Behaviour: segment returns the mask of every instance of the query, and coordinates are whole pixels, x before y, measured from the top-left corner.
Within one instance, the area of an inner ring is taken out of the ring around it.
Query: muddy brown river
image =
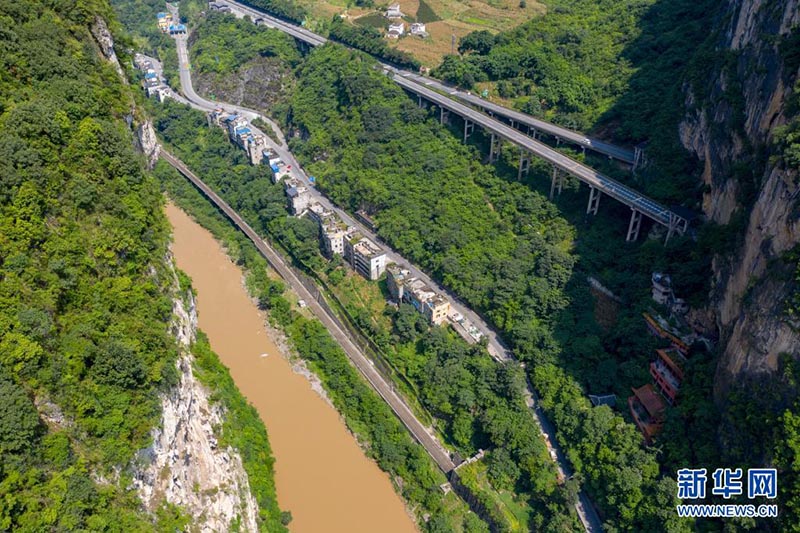
[[[228,368],[241,392],[256,408],[266,426],[275,459],[277,494],[281,509],[292,511],[291,531],[300,533],[413,532],[416,528],[391,484],[388,476],[366,457],[334,408],[315,392],[306,378],[294,372],[263,327],[264,318],[249,298],[242,284],[243,272],[231,262],[213,236],[172,203],[165,209],[174,231],[173,253],[178,267],[189,275],[197,292],[199,326],[208,336],[211,346]]]

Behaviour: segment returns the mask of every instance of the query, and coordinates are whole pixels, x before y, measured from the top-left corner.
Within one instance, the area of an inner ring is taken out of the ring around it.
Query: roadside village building
[[[382,275],[385,270],[386,264],[386,256],[382,248],[366,237],[361,234],[356,228],[349,228],[344,237],[344,257],[351,265],[355,270],[368,279],[372,280],[376,280]]]
[[[450,310],[450,303],[446,298],[436,292],[421,280],[412,276],[410,271],[393,263],[387,266],[387,287],[393,299],[398,302],[405,302],[410,304],[433,324],[439,325],[444,322]]]
[[[308,207],[310,203],[310,195],[308,190],[297,178],[292,178],[284,181],[285,191],[289,201],[290,212],[294,215],[301,215]]]
[[[169,27],[172,23],[172,16],[168,13],[161,12],[157,14],[157,22],[159,30],[167,34]]]
[[[227,114],[222,108],[218,108],[210,113],[211,119],[217,124],[223,127],[228,134],[230,140],[246,152],[251,164],[256,165],[261,164],[264,158],[264,153],[267,149],[266,139],[261,135],[253,133],[249,122],[247,119],[237,114]]]
[[[388,6],[387,10],[384,17],[392,19],[397,18],[401,18],[404,16],[400,9],[399,3],[395,3]]]
[[[344,255],[344,241],[347,227],[334,212],[326,208],[317,202],[313,202],[308,209],[309,216],[313,219],[317,221],[320,227],[320,234],[321,246],[323,253],[328,259],[332,259],[334,255]]]

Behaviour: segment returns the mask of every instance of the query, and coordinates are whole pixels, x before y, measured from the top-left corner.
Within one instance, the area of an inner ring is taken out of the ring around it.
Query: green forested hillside
[[[158,183],[143,168],[125,119],[135,112],[135,95],[103,58],[89,30],[99,17],[114,22],[106,0],[80,2],[21,0],[0,5],[0,285],[0,531],[175,531],[193,520],[177,507],[164,503],[154,515],[147,514],[132,487],[130,465],[137,451],[149,446],[151,429],[160,421],[161,394],[177,383],[175,339],[169,334],[175,277],[167,261],[169,228],[162,212],[163,200]],[[265,431],[208,347],[200,346],[199,373],[229,416],[221,429],[221,441],[239,447],[261,510],[262,528],[282,531],[274,490],[272,461]]]
[[[589,129],[610,118],[606,112],[622,120],[621,128],[616,133],[619,138],[643,140],[648,134],[641,129],[649,123],[641,119],[656,111],[656,105],[670,104],[669,112],[674,111],[672,90],[682,77],[682,69],[691,62],[693,53],[706,35],[709,16],[714,14],[714,2],[679,0],[670,3],[654,0],[603,0],[588,2],[577,0],[548,0],[548,13],[495,36],[486,31],[474,32],[459,40],[459,56],[449,56],[434,73],[446,80],[468,87],[479,81],[494,81],[495,95],[514,99],[524,111],[549,118],[577,129]],[[624,117],[618,116],[616,105],[621,102],[626,108]],[[638,109],[628,107],[635,101]]]
[[[112,68],[102,60],[87,27],[99,16],[110,15],[106,2],[49,2],[21,1],[0,3],[0,30],[4,49],[0,74],[0,339],[0,378],[4,406],[0,414],[0,529],[24,531],[77,530],[150,531],[154,526],[140,514],[138,500],[115,469],[131,459],[136,450],[146,445],[159,413],[158,392],[175,383],[175,346],[166,334],[172,306],[167,289],[172,279],[164,263],[168,230],[160,210],[162,201],[156,181],[144,174],[122,117],[131,110],[132,99]]]
[[[300,60],[300,55],[293,38],[286,34],[261,28],[248,21],[238,19],[226,14],[211,12],[203,20],[192,35],[191,54],[194,68],[201,73],[212,73],[229,77],[241,66],[255,57],[273,57],[288,67],[296,65]]]

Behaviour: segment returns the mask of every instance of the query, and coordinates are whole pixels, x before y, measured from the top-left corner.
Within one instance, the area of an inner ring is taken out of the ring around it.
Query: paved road
[[[519,364],[497,334],[482,317],[461,302],[458,297],[440,286],[418,267],[384,244],[388,260],[406,266],[415,276],[449,296],[452,308],[470,320],[473,324],[489,341],[487,348],[490,354],[498,361],[513,364]],[[333,210],[346,224],[357,227],[367,236],[377,241],[381,241],[370,229],[335,205],[310,184],[308,177],[297,162],[291,152],[277,145],[267,137],[267,142],[291,168],[290,175],[305,182],[313,198],[329,209]],[[538,399],[531,383],[527,381],[527,387],[524,392],[527,405],[532,411],[560,474],[566,478],[572,475],[568,460],[557,442],[555,428],[536,404]],[[221,106],[226,109],[233,108],[227,104],[208,101],[197,95],[192,86],[191,73],[185,37],[177,37],[176,41],[180,63],[180,76],[183,93],[192,100],[193,104],[201,109],[212,110]],[[585,491],[581,491],[576,507],[576,511],[586,531],[591,533],[603,531],[602,523]]]
[[[181,90],[186,99],[191,102],[193,107],[203,110],[208,111],[221,107],[228,111],[236,112],[251,121],[257,118],[268,124],[279,141],[278,149],[288,150],[287,143],[279,126],[271,119],[255,110],[234,104],[217,102],[205,99],[196,93],[191,82],[190,63],[187,44],[188,34],[180,34],[173,36],[177,45],[179,67],[179,74],[181,85]],[[168,4],[174,18],[178,16],[178,8],[173,4]],[[265,134],[259,129],[256,133]]]
[[[160,156],[187,178],[229,218],[255,245],[268,262],[300,297],[306,301],[309,308],[331,334],[343,349],[348,357],[380,395],[385,400],[418,442],[425,448],[443,472],[447,473],[454,469],[455,465],[449,455],[438,441],[431,433],[413,414],[406,404],[383,378],[368,359],[306,288],[277,252],[265,241],[220,197],[178,159],[162,148]]]
[[[451,95],[446,96],[425,85],[434,85],[431,80],[381,62],[385,72],[391,76],[393,80],[407,90],[423,97],[427,100],[455,113],[508,141],[517,145],[522,149],[547,161],[560,170],[576,177],[590,186],[626,205],[656,222],[667,227],[671,234],[675,232],[684,233],[687,221],[667,208],[631,188],[604,175],[554,150],[548,146],[501,122],[454,99]],[[283,31],[313,46],[320,46],[328,40],[301,27],[286,22],[260,11],[231,0],[218,0],[232,8],[234,15],[241,17],[247,15],[261,24]],[[570,138],[584,138],[579,132],[571,132]],[[559,128],[567,139],[567,130]],[[542,125],[548,124],[540,120]]]

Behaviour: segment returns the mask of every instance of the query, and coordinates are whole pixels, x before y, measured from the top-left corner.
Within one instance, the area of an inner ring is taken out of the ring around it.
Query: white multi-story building
[[[392,263],[386,266],[387,278],[387,288],[393,300],[399,303],[399,302],[403,301],[405,283],[412,278],[411,272],[394,263]]]
[[[652,296],[653,300],[662,305],[669,305],[673,297],[673,291],[671,283],[671,279],[668,275],[656,272],[654,272],[651,277],[652,287]]]
[[[388,28],[387,37],[392,38],[398,38],[405,33],[405,24],[401,21],[394,23],[390,24]]]
[[[310,194],[307,188],[301,184],[299,180],[295,178],[292,178],[284,182],[286,194],[288,198],[291,213],[297,216],[301,215],[308,207],[311,199]]]
[[[358,273],[371,280],[376,280],[384,273],[386,266],[386,255],[382,248],[366,237],[365,237],[355,228],[349,228],[344,237],[344,257]]]
[[[422,37],[426,37],[428,35],[426,31],[426,24],[417,22],[410,25],[410,34],[415,35]]]

